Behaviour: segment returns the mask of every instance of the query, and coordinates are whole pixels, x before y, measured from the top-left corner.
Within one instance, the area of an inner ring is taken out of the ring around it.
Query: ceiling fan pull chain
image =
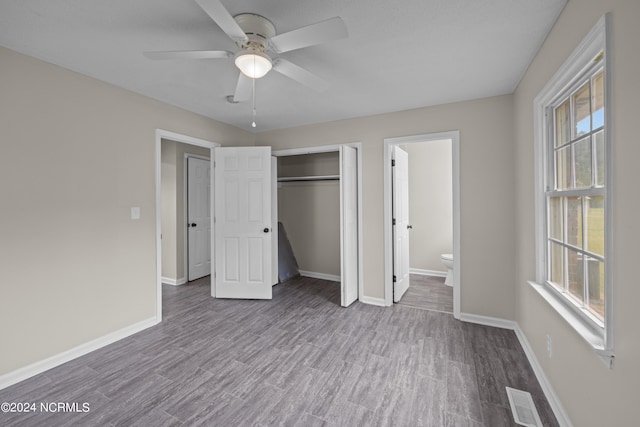
[[[252,79],[252,83],[253,101],[252,99],[253,116],[252,127],[255,128],[256,126],[256,121],[255,123],[256,115],[256,104],[255,99],[256,95],[255,86],[255,82],[256,78]]]

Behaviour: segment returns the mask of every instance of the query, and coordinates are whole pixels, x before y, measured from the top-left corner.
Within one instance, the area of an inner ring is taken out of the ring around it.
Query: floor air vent
[[[530,393],[524,391],[506,387],[507,394],[515,422],[520,425],[528,427],[542,427],[542,423],[541,421]]]

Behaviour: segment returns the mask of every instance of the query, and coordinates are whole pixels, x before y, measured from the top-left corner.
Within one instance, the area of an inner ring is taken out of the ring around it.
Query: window
[[[536,186],[536,211],[537,275],[534,287],[593,347],[610,366],[613,355],[613,345],[611,337],[611,283],[609,251],[611,237],[609,221],[610,209],[608,173],[610,169],[609,158],[609,86],[606,51],[606,17],[603,17],[537,97],[534,103],[536,130],[535,142],[537,167]]]
[[[553,117],[548,122],[553,131],[547,142],[549,157],[546,197],[547,247],[546,259],[547,269],[545,282],[551,285],[594,320],[599,326],[604,326],[604,270],[605,266],[604,235],[605,178],[604,137],[604,73],[601,59],[592,62],[595,69],[588,69],[586,75],[577,81],[577,89],[562,94],[557,102],[547,110]]]

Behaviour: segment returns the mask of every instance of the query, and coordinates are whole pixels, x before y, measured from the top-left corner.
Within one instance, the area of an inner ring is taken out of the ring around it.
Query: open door
[[[392,210],[393,218],[392,222],[393,236],[393,284],[394,288],[393,295],[393,301],[398,302],[409,287],[410,282],[409,265],[409,194],[408,187],[409,183],[408,174],[408,153],[397,146],[393,146],[393,151],[392,176],[393,182],[392,187],[393,197]]]
[[[211,244],[210,198],[210,161],[192,157],[187,157],[187,209],[188,267],[188,280],[191,281],[209,275],[211,271]]]
[[[279,283],[278,264],[278,203],[277,198],[278,184],[277,161],[277,157],[272,156],[271,159],[271,207],[272,231],[271,235],[272,243],[272,277],[271,282],[273,287],[274,286]]]
[[[272,229],[271,190],[271,147],[219,147],[214,149],[215,157],[214,169],[215,173],[215,293],[217,298],[272,299]]]
[[[340,191],[341,239],[341,305],[347,307],[358,298],[358,216],[357,153],[356,149],[348,146],[340,146]]]

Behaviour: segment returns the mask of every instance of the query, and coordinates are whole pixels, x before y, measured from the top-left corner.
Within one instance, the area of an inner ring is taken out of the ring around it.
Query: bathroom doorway
[[[385,213],[385,305],[396,303],[436,311],[453,312],[455,317],[459,317],[459,285],[460,281],[459,222],[459,132],[444,132],[440,133],[385,139]],[[404,264],[409,266],[410,285],[399,286],[401,276],[405,274]],[[443,254],[453,256],[453,268],[448,268],[441,260]],[[443,283],[449,269],[451,288]],[[408,191],[403,189],[402,180],[408,180]],[[407,208],[409,213],[408,218],[401,218]],[[408,167],[405,179],[402,171]],[[400,196],[405,191],[405,197]]]

